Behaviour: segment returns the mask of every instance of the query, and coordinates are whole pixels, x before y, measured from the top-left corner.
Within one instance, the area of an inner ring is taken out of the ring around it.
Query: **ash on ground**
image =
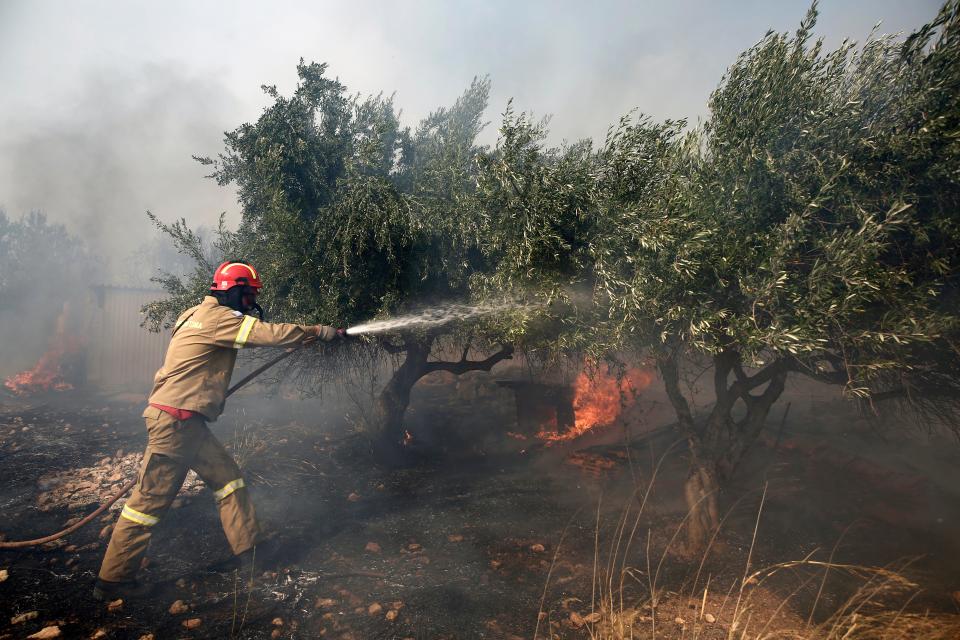
[[[701,567],[672,541],[683,516],[682,487],[687,465],[683,455],[667,455],[628,549],[619,548],[620,566],[630,570],[625,606],[613,612],[590,600],[597,574],[604,577],[623,522],[625,513],[634,514],[661,455],[673,442],[669,431],[617,428],[601,438],[537,450],[510,435],[509,404],[466,414],[461,403],[420,402],[411,412],[411,429],[418,441],[434,443],[438,455],[413,468],[386,471],[370,464],[368,440],[336,411],[319,412],[313,404],[283,416],[238,402],[211,428],[240,461],[268,539],[258,547],[253,572],[235,572],[210,490],[192,479],[178,508],[170,510],[156,527],[142,578],[156,586],[149,600],[102,604],[89,597],[116,513],[109,513],[55,546],[0,552],[0,638],[23,638],[55,626],[63,637],[94,638],[531,638],[587,638],[619,623],[642,637],[656,621],[659,637],[727,637],[733,620],[722,596],[742,579],[764,482],[769,484],[752,561],[756,567],[806,556],[817,548],[829,550],[854,522],[857,544],[840,544],[842,561],[880,566],[905,555],[929,554],[908,568],[925,593],[910,605],[948,613],[960,588],[956,529],[960,520],[949,468],[956,460],[938,446],[928,474],[896,461],[906,451],[902,442],[888,445],[889,457],[867,452],[860,433],[847,428],[843,439],[807,429],[810,417],[796,410],[786,428],[763,437],[734,491],[738,495],[714,550]],[[49,533],[82,516],[136,473],[146,436],[138,405],[93,405],[86,397],[69,406],[10,404],[0,408],[0,534],[13,541]],[[808,618],[803,599],[778,608],[793,587],[769,582],[750,587],[755,614],[786,631]],[[843,602],[846,583],[831,580],[820,605],[824,611]],[[836,407],[816,406],[810,412],[854,422]],[[654,573],[658,582],[656,603],[643,593]],[[425,388],[421,399],[451,393]]]

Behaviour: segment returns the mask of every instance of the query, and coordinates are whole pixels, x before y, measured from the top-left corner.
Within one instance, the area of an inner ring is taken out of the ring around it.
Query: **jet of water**
[[[455,321],[462,321],[511,310],[517,310],[530,308],[534,305],[528,303],[508,302],[496,304],[472,305],[453,304],[442,307],[427,309],[418,313],[364,323],[347,329],[349,335],[380,333],[404,328],[440,326]]]

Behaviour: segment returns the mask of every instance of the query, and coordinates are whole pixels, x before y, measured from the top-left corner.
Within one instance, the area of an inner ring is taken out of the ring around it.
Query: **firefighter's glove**
[[[325,325],[315,325],[313,326],[305,327],[306,332],[310,338],[311,337],[324,341],[329,341],[338,337],[338,330],[333,327]]]

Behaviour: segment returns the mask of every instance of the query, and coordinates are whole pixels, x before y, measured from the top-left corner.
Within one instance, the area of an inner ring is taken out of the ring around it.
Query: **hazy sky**
[[[737,54],[761,38],[768,29],[794,31],[809,5],[805,0],[723,2],[695,0],[608,2],[437,1],[433,2],[133,2],[0,0],[0,206],[13,216],[38,208],[82,235],[100,250],[117,253],[138,245],[149,229],[144,213],[148,208],[165,219],[184,217],[193,224],[211,223],[225,209],[237,221],[233,192],[202,178],[205,170],[190,155],[213,155],[221,149],[222,132],[257,117],[266,102],[259,85],[276,84],[285,93],[293,87],[298,59],[330,63],[330,71],[356,93],[394,93],[409,125],[437,107],[451,103],[476,75],[490,74],[493,83],[486,141],[494,141],[499,115],[511,96],[517,108],[552,117],[553,140],[602,136],[609,124],[634,107],[657,118],[704,116],[707,97]],[[878,21],[884,33],[913,29],[936,15],[940,0],[823,0],[817,32],[835,46],[845,35],[861,41]]]

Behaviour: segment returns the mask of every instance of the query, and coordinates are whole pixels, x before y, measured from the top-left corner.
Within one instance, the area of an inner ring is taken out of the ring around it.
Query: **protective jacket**
[[[226,394],[239,348],[259,346],[294,346],[313,334],[308,331],[312,328],[293,324],[263,322],[222,305],[212,296],[206,296],[201,304],[187,310],[177,320],[163,365],[156,374],[149,404],[170,406],[199,413],[212,422],[222,413]],[[329,341],[337,335],[334,327],[320,326],[318,338]],[[142,417],[149,417],[145,411]]]

